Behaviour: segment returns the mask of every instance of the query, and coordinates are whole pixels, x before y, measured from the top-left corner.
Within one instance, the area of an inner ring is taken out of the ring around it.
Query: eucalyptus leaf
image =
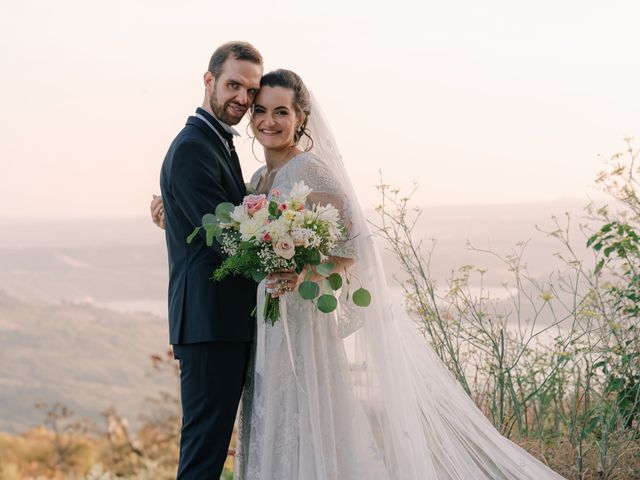
[[[204,225],[204,228],[206,232],[207,238],[207,245],[210,246],[212,245],[213,238],[217,238],[220,234],[222,230],[217,224],[209,224],[211,223]],[[211,237],[211,243],[208,242]]]
[[[230,223],[232,220],[230,214],[235,210],[235,205],[229,202],[225,202],[218,204],[215,210],[215,215],[219,222]]]
[[[311,300],[315,298],[319,295],[320,291],[319,285],[315,282],[311,281],[304,281],[299,285],[298,291],[301,297],[307,300]]]
[[[252,270],[251,272],[251,276],[253,280],[257,283],[259,283],[268,275],[264,272],[263,272],[256,270]]]
[[[369,291],[363,288],[360,288],[354,292],[352,298],[354,303],[358,306],[363,307],[368,307],[371,302],[371,295]]]
[[[202,218],[202,226],[206,228],[207,227],[217,225],[220,223],[218,218],[214,215],[209,213],[210,214],[205,214]]]
[[[317,265],[316,270],[316,271],[319,275],[327,277],[327,276],[331,275],[332,272],[335,267],[334,263],[329,262],[328,263],[324,263]]]
[[[321,312],[325,313],[329,313],[333,311],[337,308],[337,300],[335,296],[328,294],[322,294],[318,299],[317,303],[317,307]]]
[[[198,233],[200,231],[201,227],[196,227],[192,233],[188,236],[186,240],[187,244],[191,244],[193,240]]]
[[[220,202],[216,207],[215,212],[215,216],[218,217],[222,214],[229,214],[234,211],[235,207],[234,203],[228,202]]]
[[[319,251],[314,249],[315,250],[311,250],[308,254],[308,262],[312,265],[319,265],[321,261],[321,256]]]
[[[213,229],[207,228],[206,231],[206,242],[207,246],[211,247],[213,244],[214,239],[215,237]]]
[[[331,289],[336,290],[340,289],[342,286],[343,282],[342,278],[339,274],[335,273],[334,273],[330,275],[329,275],[328,279],[327,279],[330,285]]]

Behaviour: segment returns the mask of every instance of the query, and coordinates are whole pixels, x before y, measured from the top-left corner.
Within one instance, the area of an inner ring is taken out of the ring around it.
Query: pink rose
[[[289,235],[283,235],[274,246],[274,252],[279,256],[286,259],[292,259],[295,253],[295,248],[293,240]]]
[[[286,203],[280,203],[282,204],[278,205],[279,210],[284,211],[288,209],[286,208],[288,208]]]
[[[247,195],[243,200],[243,205],[246,209],[249,215],[252,216],[258,211],[265,207],[267,203],[266,195],[262,194],[263,195]]]
[[[269,232],[265,232],[263,235],[263,241],[267,242],[271,241],[272,238]]]
[[[279,197],[281,194],[281,192],[277,189],[272,189],[271,194],[272,197]]]

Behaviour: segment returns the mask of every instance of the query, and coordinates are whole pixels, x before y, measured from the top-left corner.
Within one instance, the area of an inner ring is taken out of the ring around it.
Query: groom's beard
[[[234,101],[230,101],[221,106],[217,101],[215,97],[215,90],[210,99],[210,106],[212,111],[217,118],[228,125],[235,125],[240,122],[240,121],[248,109],[247,107],[241,105]],[[231,106],[232,105],[243,110],[242,114],[238,116],[238,115],[229,113],[227,109]]]

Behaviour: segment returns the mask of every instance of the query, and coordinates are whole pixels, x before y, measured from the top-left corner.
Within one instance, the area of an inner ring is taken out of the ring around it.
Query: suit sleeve
[[[172,176],[172,188],[174,197],[179,208],[194,228],[201,225],[203,215],[214,212],[218,204],[227,201],[225,191],[222,186],[219,166],[217,161],[203,145],[195,142],[188,142],[179,146],[174,155]],[[199,234],[203,239],[207,238],[205,233],[202,229]],[[220,253],[219,245],[214,243],[215,250]]]

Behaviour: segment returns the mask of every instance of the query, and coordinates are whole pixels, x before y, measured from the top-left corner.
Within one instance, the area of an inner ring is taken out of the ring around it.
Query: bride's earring
[[[298,146],[297,145],[300,140],[301,136],[300,128],[300,125],[296,125],[295,129],[294,130],[293,145],[292,147]]]

